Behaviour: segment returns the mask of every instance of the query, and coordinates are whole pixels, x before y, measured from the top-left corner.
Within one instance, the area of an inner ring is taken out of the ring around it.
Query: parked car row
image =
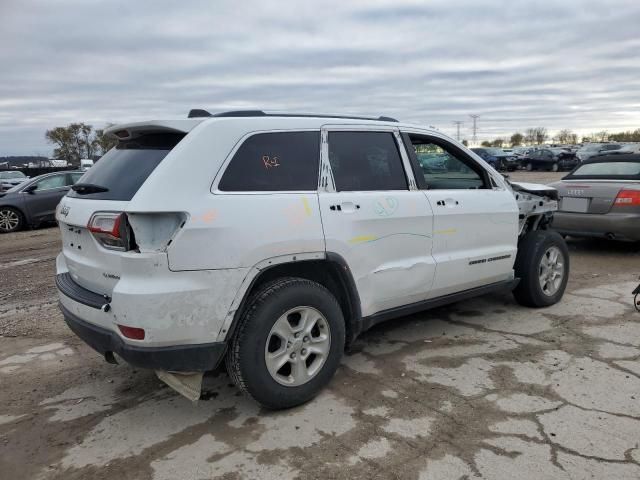
[[[511,149],[505,149],[493,147],[479,147],[470,149],[498,170],[512,171],[520,168],[528,170],[546,170],[550,171],[571,170],[587,159],[599,156],[608,155],[640,153],[640,143],[596,143],[598,144],[574,145],[566,145],[560,146],[556,145],[527,147],[515,147]]]

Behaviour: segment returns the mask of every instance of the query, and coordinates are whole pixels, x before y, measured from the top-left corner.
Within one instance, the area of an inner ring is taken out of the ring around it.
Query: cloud
[[[637,1],[493,2],[435,0],[428,3],[414,1],[310,2],[276,1],[215,2],[205,1],[175,3],[170,1],[130,2],[3,0],[0,9],[0,154],[51,153],[43,138],[45,129],[81,120],[101,127],[105,123],[187,115],[189,108],[255,108],[394,116],[402,120],[437,126],[447,133],[454,133],[453,120],[464,120],[463,135],[470,136],[470,113],[480,113],[480,138],[487,138],[541,125],[553,131],[568,127],[582,133],[606,129],[613,131],[640,127],[640,74],[638,26],[640,5]]]

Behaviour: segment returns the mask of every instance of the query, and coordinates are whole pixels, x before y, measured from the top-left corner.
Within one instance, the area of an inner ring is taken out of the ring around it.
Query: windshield
[[[26,176],[20,171],[3,171],[5,172],[0,172],[0,179],[17,179],[26,178]]]
[[[76,187],[81,187],[67,193],[69,197],[78,197],[88,199],[115,200],[127,201],[131,199],[153,171],[185,135],[181,133],[163,133],[161,134],[146,134],[131,140],[122,141],[114,148],[109,151],[86,172]],[[91,189],[81,189],[83,185],[91,185]]]

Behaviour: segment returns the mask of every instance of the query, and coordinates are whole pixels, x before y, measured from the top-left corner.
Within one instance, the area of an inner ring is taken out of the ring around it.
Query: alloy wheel
[[[0,230],[8,232],[12,231],[18,227],[20,219],[17,213],[13,210],[5,209],[0,211]]]
[[[306,383],[316,376],[322,368],[330,352],[331,336],[328,322],[321,312],[314,308],[306,306],[300,306],[287,311],[276,320],[268,336],[265,348],[265,363],[270,374],[275,381],[286,386],[298,386]]]
[[[561,286],[564,275],[565,265],[563,254],[558,247],[552,246],[542,255],[539,267],[539,282],[543,293],[548,296],[552,296],[556,294]]]

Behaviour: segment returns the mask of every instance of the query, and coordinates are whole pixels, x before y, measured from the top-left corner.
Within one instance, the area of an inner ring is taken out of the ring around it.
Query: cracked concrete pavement
[[[238,393],[222,370],[206,376],[204,398],[194,405],[163,385],[152,372],[105,364],[99,356],[68,332],[55,308],[55,293],[50,287],[57,233],[54,228],[21,233],[11,241],[0,238],[0,259],[3,265],[0,322],[0,477],[16,479],[118,478],[123,479],[227,478],[452,479],[469,478],[504,479],[636,479],[640,478],[640,314],[634,311],[630,293],[640,272],[640,251],[637,246],[570,239],[572,271],[567,294],[559,305],[535,311],[518,306],[508,294],[491,295],[403,318],[379,326],[360,337],[328,388],[318,398],[301,407],[281,412],[265,411]],[[15,262],[26,256],[19,246],[28,245],[33,263]],[[31,275],[28,287],[21,280],[27,272]]]

